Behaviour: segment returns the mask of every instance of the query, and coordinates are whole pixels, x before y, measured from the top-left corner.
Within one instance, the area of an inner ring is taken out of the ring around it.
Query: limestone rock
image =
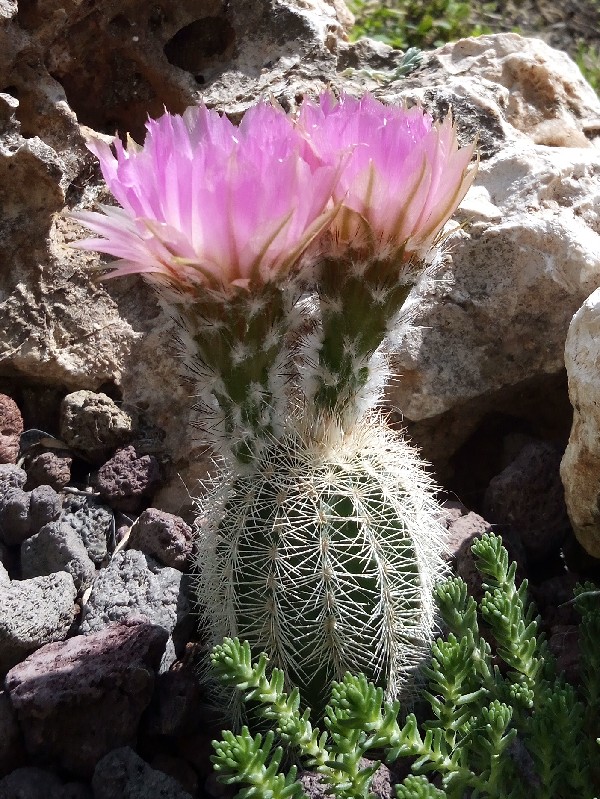
[[[561,465],[561,477],[564,485],[567,508],[576,537],[585,549],[595,557],[600,558],[600,386],[599,376],[600,355],[600,289],[596,289],[572,318],[565,347],[565,356],[569,381],[569,393],[574,412],[573,424],[569,441]]]

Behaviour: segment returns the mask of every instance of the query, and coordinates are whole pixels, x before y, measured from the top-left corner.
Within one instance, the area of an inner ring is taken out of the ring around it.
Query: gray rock
[[[31,494],[20,488],[8,488],[0,501],[0,540],[10,546],[20,545],[32,532],[29,514]]]
[[[8,572],[3,563],[2,557],[0,557],[0,585],[4,584],[5,585],[10,583],[10,576]],[[0,548],[0,556],[3,554]]]
[[[64,572],[59,572],[49,575],[0,585],[0,673],[4,673],[31,653],[50,642],[61,641],[66,637],[73,622],[76,591],[71,575]]]
[[[0,464],[0,499],[9,488],[22,488],[25,486],[27,479],[27,474],[24,470],[17,466],[12,464]]]
[[[131,529],[129,544],[131,548],[138,549],[154,557],[163,564],[184,571],[187,565],[192,552],[192,529],[181,517],[153,508],[148,508],[139,517]]]
[[[69,524],[78,534],[83,542],[92,561],[97,565],[101,565],[107,555],[107,542],[114,529],[114,517],[112,511],[108,508],[95,502],[92,498],[80,495],[69,495],[64,501],[61,522]]]
[[[85,590],[93,581],[95,574],[95,568],[81,539],[70,525],[61,521],[55,521],[44,525],[40,531],[23,542],[21,549],[21,561],[23,577],[27,578],[51,574],[55,572],[68,572],[72,577],[77,591]]]
[[[38,486],[31,491],[30,500],[30,520],[31,528],[34,532],[38,532],[43,526],[58,519],[60,515],[62,507],[62,497],[48,484]]]
[[[90,778],[98,761],[113,748],[134,742],[141,716],[151,699],[155,677],[167,637],[165,630],[143,623],[114,624],[91,637],[75,636],[65,641],[47,645],[13,668],[6,677],[5,685],[22,728],[28,753],[38,761],[51,763],[54,767],[84,779]]]
[[[122,410],[112,399],[105,394],[82,390],[67,395],[63,400],[61,407],[60,427],[61,437],[69,446],[92,457],[123,446],[131,439],[134,425],[131,415]]]
[[[189,603],[182,589],[182,573],[170,567],[162,567],[138,550],[129,550],[116,553],[107,567],[98,573],[91,592],[83,608],[83,618],[80,629],[81,634],[87,635],[101,630],[112,622],[135,618],[142,618],[153,624],[161,627],[172,635],[178,625],[183,625],[189,615]],[[171,663],[175,658],[175,652],[170,641],[169,656]],[[163,661],[161,670],[171,664]]]
[[[51,772],[35,767],[23,767],[17,769],[0,781],[0,799],[53,799],[57,796],[56,792],[62,788],[62,780]]]
[[[60,514],[62,501],[60,496],[50,486],[40,486],[29,492],[17,487],[7,488],[0,500],[0,539],[10,546],[16,546],[38,531],[45,524],[58,518]]]
[[[150,797],[154,799],[191,799],[191,795],[186,791],[171,777],[152,768],[129,747],[123,747],[109,752],[97,765],[92,780],[94,799],[146,799]]]

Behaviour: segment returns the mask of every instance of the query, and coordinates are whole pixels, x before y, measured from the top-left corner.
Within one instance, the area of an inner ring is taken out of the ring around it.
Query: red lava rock
[[[159,675],[157,681],[152,702],[145,715],[144,732],[149,735],[160,736],[181,736],[190,734],[203,724],[203,720],[198,712],[198,707],[201,700],[201,690],[197,672],[189,668],[170,669]]]
[[[482,578],[475,566],[475,559],[471,551],[472,544],[485,533],[497,532],[487,520],[474,512],[468,510],[461,502],[447,502],[443,504],[444,513],[440,521],[446,526],[449,534],[447,545],[450,553],[450,559],[454,566],[456,574],[464,580],[468,587],[470,593],[478,602],[482,597]],[[509,561],[517,561],[517,578],[518,582],[524,578],[525,554],[519,541],[508,533],[501,537],[509,555]]]
[[[139,511],[145,499],[151,496],[161,482],[159,463],[153,455],[139,455],[133,445],[120,450],[97,471],[92,480],[93,484],[107,503],[113,508],[128,513]]]
[[[48,485],[58,491],[62,490],[71,480],[71,468],[74,457],[66,451],[61,450],[57,451],[47,451],[37,453],[24,460],[28,477],[27,488],[32,488],[43,484]]]
[[[134,621],[108,625],[96,634],[74,637],[63,642],[46,645],[11,670],[6,677],[5,684],[23,731],[27,750],[39,763],[62,769],[78,777],[90,778],[98,761],[112,749],[133,742],[142,713],[150,702],[158,669],[168,636],[166,631],[160,627]]]
[[[129,546],[153,556],[163,564],[184,571],[188,564],[192,551],[192,529],[184,520],[177,516],[154,508],[148,508],[139,517],[131,529]]]
[[[20,441],[20,437],[23,431],[23,421],[20,410],[12,398],[4,394],[0,394],[0,463],[5,464],[11,463],[16,463],[18,457]]]
[[[484,497],[484,514],[489,521],[500,526],[509,528],[519,536],[530,559],[536,561],[543,560],[557,553],[571,528],[564,498],[564,492],[559,471],[562,453],[551,444],[543,441],[536,441],[526,445],[511,464],[490,481]]]

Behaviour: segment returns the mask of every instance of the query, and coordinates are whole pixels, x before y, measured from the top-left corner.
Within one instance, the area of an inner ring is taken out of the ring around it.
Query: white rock
[[[595,290],[573,317],[569,330],[565,350],[565,358],[569,382],[569,393],[574,411],[573,424],[570,439],[561,464],[561,473],[569,515],[577,538],[589,553],[600,558],[600,289]]]

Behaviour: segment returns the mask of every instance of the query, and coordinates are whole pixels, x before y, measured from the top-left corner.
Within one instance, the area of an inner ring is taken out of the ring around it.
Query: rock
[[[546,442],[536,442],[525,445],[514,461],[490,482],[484,497],[484,515],[492,524],[511,529],[521,540],[530,559],[539,561],[558,554],[561,544],[571,529],[564,499],[564,492],[560,478],[561,453],[556,447]]]
[[[199,783],[198,776],[195,771],[185,759],[168,753],[161,746],[161,751],[158,751],[151,759],[149,765],[154,769],[170,777],[175,780],[179,787],[193,796],[197,795]]]
[[[6,557],[5,553],[0,549],[0,585],[8,585],[10,582],[10,576],[4,564],[4,560]]]
[[[21,549],[21,560],[23,576],[25,578],[51,574],[55,572],[66,572],[71,575],[77,591],[81,592],[91,585],[96,573],[94,564],[90,558],[82,541],[73,528],[67,523],[56,521],[45,525],[40,531],[23,542]]]
[[[496,532],[488,521],[479,515],[469,510],[460,502],[443,502],[443,514],[440,520],[446,527],[448,531],[447,547],[449,559],[453,566],[457,576],[461,577],[468,586],[469,594],[479,601],[482,597],[482,578],[475,565],[475,559],[471,551],[472,544],[484,534],[490,532]],[[524,573],[525,555],[522,545],[519,540],[510,535],[510,531],[505,531],[502,537],[503,545],[508,549],[509,559],[517,561],[517,574],[519,582],[523,579]]]
[[[82,390],[66,395],[61,406],[60,428],[61,438],[73,449],[84,453],[91,458],[102,456],[108,451],[124,446],[132,438],[134,425],[133,418],[105,394]]]
[[[161,658],[167,636],[164,630],[148,624],[126,623],[112,625],[90,636],[76,636],[64,642],[47,645],[10,671],[6,678],[6,686],[22,727],[28,752],[40,762],[47,762],[78,777],[89,778],[99,760],[113,748],[131,743],[134,739],[141,715],[151,699],[155,673]]]
[[[200,726],[204,727],[205,721],[198,712],[198,708],[201,698],[201,690],[197,672],[187,668],[180,668],[166,671],[158,676],[155,691],[152,702],[146,713],[144,730],[147,735],[154,736],[168,736],[172,737],[189,736]]]
[[[544,621],[546,628],[569,625],[578,626],[581,616],[575,605],[570,602],[574,595],[574,589],[579,579],[571,572],[566,571],[558,575],[548,578],[537,584],[533,583],[529,585],[529,594],[535,602],[536,606]]]
[[[39,530],[41,526],[55,519],[60,515],[61,505],[61,497],[49,486],[41,486],[28,493],[20,488],[9,488],[0,497],[0,540],[10,546],[17,546]]]
[[[177,781],[162,772],[152,768],[129,747],[121,747],[110,752],[97,764],[92,780],[92,785],[94,793],[94,799],[145,799],[149,797],[156,797],[162,799],[192,799],[191,795],[180,786]]]
[[[126,620],[133,617],[142,618],[163,629],[172,636],[178,625],[184,624],[189,613],[189,603],[183,591],[181,572],[168,567],[161,567],[138,550],[118,551],[110,561],[109,565],[98,573],[90,594],[83,608],[83,617],[80,629],[83,636],[98,632],[112,622]],[[171,649],[171,659],[169,663],[163,662],[161,669],[167,668],[175,658],[175,651]]]
[[[0,540],[10,546],[20,545],[32,532],[29,514],[31,494],[18,488],[14,488],[6,490],[0,501]]]
[[[49,799],[57,796],[57,792],[62,788],[62,782],[59,777],[51,772],[35,767],[22,767],[14,770],[11,774],[0,781],[0,799]]]
[[[25,762],[25,752],[21,732],[15,712],[6,692],[0,690],[0,778],[5,776]],[[2,779],[0,779],[0,799],[3,797]]]
[[[478,128],[481,160],[477,179],[454,219],[468,225],[449,239],[451,257],[441,269],[437,283],[424,282],[412,295],[413,323],[399,331],[394,344],[394,370],[403,379],[391,382],[389,401],[402,412],[405,427],[444,480],[453,473],[452,457],[492,413],[501,413],[528,424],[532,434],[544,439],[549,431],[563,436],[570,425],[569,408],[552,395],[559,389],[564,398],[564,384],[554,382],[564,369],[563,346],[571,316],[596,285],[600,258],[600,166],[596,150],[584,133],[583,119],[600,116],[600,102],[569,58],[540,41],[521,38],[513,33],[467,39],[449,44],[430,54],[424,67],[397,84],[398,92],[381,92],[388,99],[420,100],[437,114],[451,108],[466,139]]]
[[[25,464],[28,477],[27,486],[32,487],[46,484],[59,491],[71,481],[71,469],[73,457],[69,452],[61,450],[40,451],[25,457]]]
[[[74,618],[74,601],[77,593],[71,575],[64,572],[58,572],[53,574],[9,583],[0,583],[0,674],[4,673],[40,647],[51,642],[60,641],[66,638]]]
[[[7,464],[16,463],[19,452],[20,440],[20,436],[23,431],[23,421],[20,410],[12,398],[4,394],[0,394],[0,464]]]
[[[568,444],[562,460],[560,472],[564,487],[566,504],[573,529],[579,542],[593,557],[600,558],[600,382],[598,378],[598,364],[600,360],[600,289],[596,289],[589,297],[573,317],[568,333],[565,348],[565,357],[569,382],[569,394],[573,409],[573,423]]]
[[[49,485],[46,484],[38,486],[31,491],[29,511],[31,528],[34,532],[38,532],[43,526],[58,519],[61,513],[62,505],[62,497]]]
[[[159,484],[161,479],[160,469],[157,459],[151,455],[142,455],[138,456],[135,447],[131,446],[119,451],[99,469],[92,479],[93,484],[111,507],[124,512],[134,512],[139,511],[144,500],[150,497]]]
[[[90,497],[83,495],[68,495],[64,501],[61,522],[68,524],[72,527],[84,543],[89,556],[96,566],[101,565],[107,556],[107,543],[110,537],[114,535],[114,516],[110,509],[96,502]]]
[[[192,550],[192,528],[179,517],[153,508],[148,508],[138,518],[132,527],[128,543],[131,548],[140,550],[149,555],[153,556],[163,564],[184,571],[188,565]]]
[[[27,479],[27,475],[25,471],[19,467],[11,464],[0,464],[0,500],[8,489],[15,488],[21,489],[25,486]]]

